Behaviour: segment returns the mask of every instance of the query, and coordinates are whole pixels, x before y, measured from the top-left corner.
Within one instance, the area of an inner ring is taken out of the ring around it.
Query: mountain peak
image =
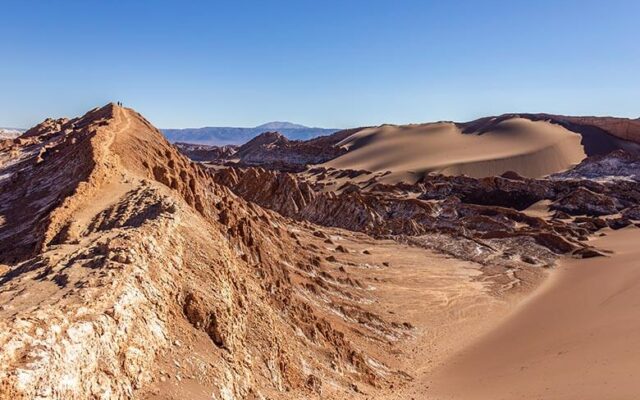
[[[285,121],[273,121],[255,127],[255,129],[263,129],[271,131],[275,131],[285,129],[308,129],[309,127],[302,125],[289,122]]]
[[[247,148],[253,148],[256,146],[261,146],[278,143],[288,143],[289,141],[285,136],[278,132],[274,131],[268,131],[258,135],[243,145],[240,149]]]

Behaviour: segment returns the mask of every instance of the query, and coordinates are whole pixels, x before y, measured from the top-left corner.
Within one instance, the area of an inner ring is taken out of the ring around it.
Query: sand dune
[[[640,270],[637,229],[628,228],[598,239],[596,245],[615,251],[611,257],[568,261],[541,287],[535,295],[514,311],[512,315],[492,332],[448,362],[433,378],[428,392],[433,399],[612,399],[637,399],[640,392],[640,321],[637,317],[640,304]]]
[[[348,169],[365,169],[373,172],[392,171],[386,180],[408,180],[415,179],[429,172],[437,172],[449,175],[464,174],[475,177],[498,175],[508,170],[515,171],[524,176],[538,177],[566,169],[586,157],[580,142],[581,136],[560,126],[542,121],[531,121],[520,117],[497,123],[492,130],[479,134],[475,133],[463,134],[454,123],[439,123],[401,126],[389,125],[364,129],[341,141],[338,145],[350,149],[347,153],[324,164],[328,167]]]

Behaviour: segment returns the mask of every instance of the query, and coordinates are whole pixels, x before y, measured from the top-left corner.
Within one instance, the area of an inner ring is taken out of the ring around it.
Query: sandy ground
[[[545,218],[550,218],[553,213],[550,208],[551,202],[550,200],[540,200],[521,212],[529,216],[534,217]]]
[[[340,245],[348,249],[349,253],[333,253],[337,259],[336,265],[345,268],[354,277],[367,284],[373,302],[363,306],[368,310],[385,316],[393,321],[410,323],[413,327],[408,338],[402,339],[389,349],[374,342],[359,341],[359,346],[392,369],[405,371],[412,379],[389,390],[376,391],[371,388],[361,388],[365,398],[386,399],[407,399],[418,398],[423,391],[421,382],[460,349],[470,345],[474,339],[486,333],[505,317],[515,303],[530,292],[530,288],[546,276],[546,271],[538,269],[527,278],[531,280],[525,288],[514,289],[507,294],[498,296],[482,267],[478,264],[457,259],[423,248],[401,244],[392,240],[376,240],[365,235],[338,229],[324,228],[334,244],[329,246],[316,238],[306,236],[312,241],[329,252],[334,247]]]
[[[563,170],[585,158],[580,136],[557,125],[542,121],[534,122],[519,117],[497,124],[494,130],[481,134],[463,134],[453,123],[440,123],[400,126],[388,125],[362,130],[337,144],[351,149],[348,153],[328,162],[323,166],[346,169],[365,169],[373,172],[391,171],[384,181],[414,180],[426,172],[437,172],[450,175],[463,174],[475,177],[493,176],[511,170],[528,177],[538,177]]]
[[[435,399],[637,399],[640,392],[640,320],[637,315],[640,308],[640,231],[635,228],[627,228],[594,240],[594,245],[614,251],[610,257],[565,261],[533,295],[513,310],[507,318],[493,330],[449,360],[431,376],[425,377],[423,394],[415,398]]]

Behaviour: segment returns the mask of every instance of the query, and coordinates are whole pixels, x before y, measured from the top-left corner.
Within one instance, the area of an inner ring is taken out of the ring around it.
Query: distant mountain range
[[[162,131],[170,142],[180,142],[198,144],[218,145],[243,144],[264,132],[276,131],[282,134],[291,140],[308,140],[318,136],[329,135],[340,129],[333,129],[310,127],[289,122],[275,121],[249,128],[235,127],[210,127],[178,129],[162,129]]]

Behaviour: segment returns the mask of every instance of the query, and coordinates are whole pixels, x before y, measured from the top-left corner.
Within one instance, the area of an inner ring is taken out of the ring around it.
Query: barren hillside
[[[352,392],[352,385],[384,386],[403,376],[388,369],[355,346],[350,339],[362,340],[363,334],[381,340],[403,334],[406,329],[370,312],[359,311],[358,299],[366,293],[344,271],[339,277],[298,240],[296,230],[278,215],[245,202],[211,180],[206,171],[185,159],[138,113],[111,104],[76,119],[47,120],[1,151],[0,187],[0,305],[0,398],[106,398],[155,397],[182,398],[190,392],[196,398],[203,392],[218,398],[261,398],[271,392],[319,393],[325,381],[325,393]],[[324,299],[328,306],[320,306],[301,295],[303,288],[314,287],[317,274],[323,275]],[[362,317],[330,322],[326,307]],[[351,324],[370,324],[362,334],[348,334]]]

